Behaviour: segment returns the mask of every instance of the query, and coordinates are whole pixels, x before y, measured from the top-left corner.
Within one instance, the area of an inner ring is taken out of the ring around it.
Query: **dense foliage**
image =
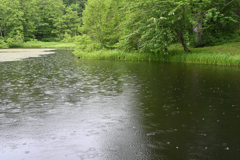
[[[86,8],[83,12],[83,25],[80,30],[82,34],[77,40],[77,48],[76,52],[89,51],[104,48],[116,48],[128,50],[138,50],[144,52],[157,54],[163,52],[163,46],[177,42],[181,43],[185,51],[189,52],[189,45],[197,47],[214,45],[231,40],[239,36],[239,31],[240,27],[239,23],[240,1],[238,0],[154,0],[124,0],[120,1],[114,0],[87,0]]]
[[[139,50],[137,51],[157,54],[163,52],[163,46],[178,42],[182,44],[184,50],[189,52],[189,46],[199,47],[219,44],[230,41],[239,37],[240,31],[240,0],[142,0],[10,0],[1,0],[0,7],[0,48],[7,46],[13,47],[24,41],[57,41],[70,42],[76,40],[77,47],[76,52],[89,51],[101,49],[105,48],[110,49],[116,48],[124,50]]]
[[[82,13],[86,0],[36,0],[1,0],[0,7],[0,47],[8,46],[11,47],[17,46],[20,42],[33,40],[50,41],[58,41],[66,39],[68,40],[77,35],[77,29],[81,24],[81,17]]]

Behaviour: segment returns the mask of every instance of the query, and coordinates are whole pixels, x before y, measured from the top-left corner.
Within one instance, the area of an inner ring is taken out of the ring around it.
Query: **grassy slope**
[[[169,58],[170,61],[178,61],[192,63],[207,63],[214,64],[233,65],[240,65],[240,42],[235,42],[237,43],[228,43],[223,45],[207,47],[199,48],[189,48],[191,49],[191,53],[187,53],[183,51],[180,50],[182,50],[180,45],[178,45],[170,47],[169,51],[171,55]]]
[[[237,42],[233,43],[228,43],[223,45],[217,46],[198,48],[190,48],[191,52],[189,53],[183,51],[182,47],[180,44],[176,44],[169,47],[169,51],[168,54],[150,54],[134,52],[128,53],[122,51],[116,50],[103,50],[91,52],[85,52],[79,53],[75,51],[74,54],[82,59],[101,59],[124,60],[143,60],[166,61],[183,62],[190,63],[207,63],[211,64],[234,65],[240,65],[240,42]]]

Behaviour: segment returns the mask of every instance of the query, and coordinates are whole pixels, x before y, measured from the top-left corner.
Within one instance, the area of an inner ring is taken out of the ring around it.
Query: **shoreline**
[[[185,52],[182,48],[180,44],[175,44],[169,47],[168,54],[160,53],[156,54],[152,53],[141,53],[134,51],[127,52],[119,50],[101,50],[89,52],[84,52],[80,50],[76,50],[72,53],[79,59],[88,59],[111,60],[119,60],[124,61],[128,60],[135,61],[157,61],[168,62],[189,63],[204,64],[227,65],[231,65],[240,66],[240,42],[236,42],[234,43],[227,43],[222,45],[216,46],[211,46],[199,48],[190,48],[191,52]]]

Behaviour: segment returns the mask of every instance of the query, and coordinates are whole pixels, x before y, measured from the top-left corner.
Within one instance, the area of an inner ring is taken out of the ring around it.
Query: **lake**
[[[60,160],[108,160],[146,159],[173,160],[213,160],[240,159],[240,68],[236,66],[225,66],[198,64],[172,63],[140,61],[78,60],[70,51],[56,50],[54,54],[48,54],[37,57],[28,58],[20,61],[10,61],[0,62],[0,160],[51,160],[55,159]]]

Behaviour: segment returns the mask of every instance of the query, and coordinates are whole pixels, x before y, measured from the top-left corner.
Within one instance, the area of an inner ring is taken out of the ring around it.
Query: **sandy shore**
[[[55,54],[54,49],[0,49],[0,62],[9,61],[15,61],[20,60],[25,58],[34,57],[38,57],[42,55],[49,54],[53,54],[54,52]]]

